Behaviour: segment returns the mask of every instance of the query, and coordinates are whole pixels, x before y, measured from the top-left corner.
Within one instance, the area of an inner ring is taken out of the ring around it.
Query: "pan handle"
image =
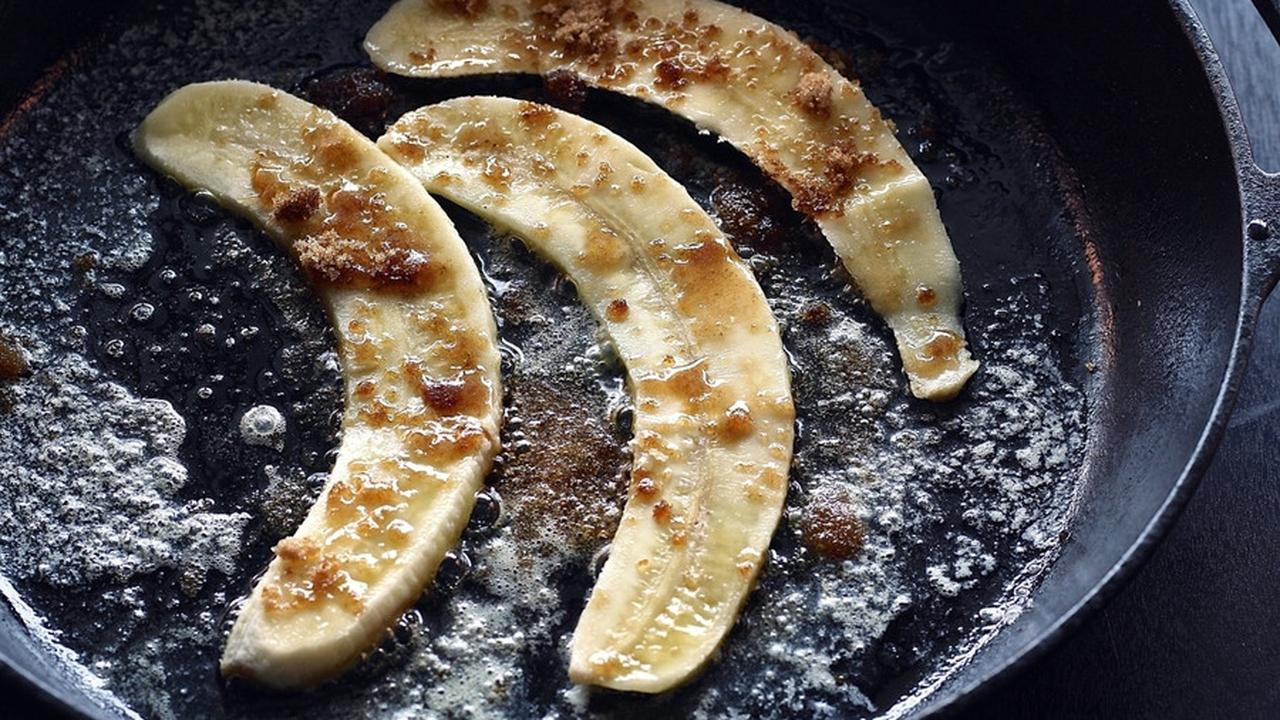
[[[1251,291],[1247,294],[1257,298],[1259,305],[1270,293],[1280,279],[1280,174],[1266,173],[1252,164],[1246,171],[1247,175],[1242,181],[1246,222],[1245,231],[1247,244],[1246,265]]]
[[[1249,152],[1250,158],[1245,169],[1246,177],[1242,178],[1246,216],[1246,233],[1249,250],[1247,254],[1249,275],[1259,302],[1269,294],[1280,278],[1280,173],[1268,173],[1262,170],[1253,162]],[[1280,0],[1253,0],[1253,4],[1276,40],[1280,43]]]

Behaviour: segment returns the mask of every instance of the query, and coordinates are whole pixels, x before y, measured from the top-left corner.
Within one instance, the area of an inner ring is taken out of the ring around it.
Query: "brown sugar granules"
[[[296,243],[295,248],[300,263],[313,279],[337,285],[422,287],[429,281],[429,258],[425,253],[393,238],[378,241],[346,238],[330,230],[317,235],[307,236]]]
[[[812,218],[827,215],[842,216],[845,200],[855,187],[863,169],[879,164],[875,154],[859,151],[850,141],[838,141],[811,151],[807,159],[818,171],[799,175],[792,175],[789,183],[792,187],[794,207]]]
[[[826,119],[831,115],[832,105],[833,83],[825,72],[816,71],[804,73],[800,78],[791,95],[793,103],[804,112],[816,118]]]
[[[571,383],[543,377],[525,377],[511,383],[512,414],[522,422],[521,433],[538,440],[525,452],[509,453],[506,462],[497,472],[493,485],[510,501],[515,533],[523,539],[537,539],[547,527],[564,531],[568,551],[587,551],[610,539],[616,530],[627,488],[626,475],[619,472],[626,466],[626,448],[592,408],[573,399],[582,391]],[[650,481],[637,492],[648,498],[657,498],[657,487]]]
[[[616,54],[619,43],[615,24],[627,6],[625,0],[587,0],[571,1],[561,0],[545,4],[535,15],[535,19],[544,29],[550,42],[562,49],[570,56],[583,57],[590,65],[596,65]]]

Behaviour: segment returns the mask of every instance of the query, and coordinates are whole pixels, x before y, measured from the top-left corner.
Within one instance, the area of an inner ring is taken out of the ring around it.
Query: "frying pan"
[[[1224,428],[1243,372],[1257,314],[1280,271],[1280,179],[1256,168],[1231,90],[1208,38],[1186,2],[1087,0],[1027,3],[1011,0],[958,9],[914,2],[849,7],[835,2],[788,10],[783,4],[757,3],[759,12],[789,26],[787,12],[804,16],[822,40],[863,34],[865,17],[888,27],[911,28],[903,37],[946,52],[977,48],[992,70],[975,93],[992,104],[957,123],[997,123],[1012,112],[1034,113],[1037,131],[1015,138],[1032,162],[1045,183],[1065,187],[1059,216],[1043,224],[997,223],[1010,234],[1002,239],[980,232],[981,214],[963,217],[942,202],[970,292],[969,325],[985,311],[980,288],[1013,275],[1042,273],[1055,300],[1046,324],[1078,368],[1087,399],[1088,433],[1068,525],[1055,544],[1056,559],[1028,590],[1023,610],[939,675],[906,672],[882,679],[875,700],[902,715],[926,715],[960,706],[976,693],[1030,662],[1116,591],[1164,534],[1193,490]],[[10,51],[0,62],[0,107],[15,110],[0,132],[21,131],[22,115],[39,108],[46,91],[67,82],[103,28],[127,27],[130,10],[116,9],[116,23],[98,3],[0,4],[0,40]],[[50,707],[94,717],[115,716],[43,645],[34,642],[9,605],[0,610],[0,656],[7,678]],[[1258,3],[1271,29],[1280,29],[1280,11],[1274,3]],[[912,112],[889,99],[885,110],[900,121]],[[873,68],[861,70],[874,100],[879,91]],[[1024,190],[1000,188],[1017,205]],[[302,74],[295,66],[281,76],[296,81]],[[127,130],[137,118],[124,118],[116,130]],[[962,616],[973,609],[958,604],[950,612]],[[1037,212],[1042,209],[1029,194],[1024,204]],[[324,39],[340,45],[359,35]],[[206,78],[173,78],[172,84]],[[368,22],[352,20],[360,33]]]

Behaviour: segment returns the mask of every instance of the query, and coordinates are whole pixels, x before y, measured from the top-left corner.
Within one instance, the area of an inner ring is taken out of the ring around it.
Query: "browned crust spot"
[[[673,371],[663,377],[652,377],[641,380],[639,384],[642,391],[651,396],[664,396],[679,400],[690,406],[703,405],[712,399],[714,389],[718,387],[718,383],[714,382],[708,374],[705,360]]]
[[[275,219],[283,223],[299,223],[308,220],[319,208],[321,201],[321,195],[317,188],[309,186],[289,190],[282,198],[277,198],[273,215]]]
[[[393,141],[393,147],[402,157],[413,163],[419,163],[425,159],[426,153],[424,146],[420,143],[405,137],[399,137]]]
[[[688,84],[690,71],[679,58],[667,58],[658,62],[655,66],[655,85],[662,88],[671,89],[678,89]]]
[[[250,170],[251,187],[263,205],[269,209],[274,209],[277,197],[290,191],[290,186],[280,177],[282,169],[265,165],[268,158],[264,153],[259,153]]]
[[[916,295],[917,304],[922,308],[928,308],[933,306],[936,302],[936,293],[932,288],[922,285],[917,288]]]
[[[593,186],[597,188],[601,188],[607,185],[613,174],[613,167],[607,162],[600,162],[597,168],[597,174],[593,181]]]
[[[258,152],[250,168],[251,186],[262,205],[298,239],[292,246],[303,269],[313,282],[333,285],[409,291],[425,290],[438,278],[441,268],[431,261],[422,241],[406,226],[380,190],[388,175],[384,169],[371,168],[358,183],[350,166],[356,162],[358,149],[349,139],[327,126],[317,126],[306,133],[322,165],[335,165],[321,172],[309,164],[285,161],[269,151]],[[286,174],[326,185],[325,174],[348,180],[326,194],[315,186],[286,179]]]
[[[437,50],[433,47],[429,47],[423,50],[414,50],[409,52],[408,55],[410,62],[416,65],[426,65],[435,61],[437,57]]]
[[[354,397],[358,399],[365,400],[371,398],[376,391],[377,384],[370,380],[363,380],[356,384],[354,391]]]
[[[719,424],[720,433],[727,440],[740,440],[749,435],[752,431],[754,423],[749,407],[744,401],[739,401],[730,406],[726,411]]]
[[[611,653],[604,657],[593,656],[588,660],[592,667],[599,676],[606,678],[612,678],[621,674],[625,668],[621,659],[616,653]]]
[[[290,537],[280,541],[274,549],[280,561],[280,576],[276,582],[263,586],[261,593],[265,609],[272,614],[335,599],[351,614],[358,613],[363,607],[363,603],[348,586],[346,574],[338,557],[324,551],[311,539]]]
[[[721,322],[724,315],[731,312],[745,288],[743,284],[745,277],[730,246],[711,230],[699,230],[694,233],[696,242],[680,246],[671,251],[672,273],[682,290],[677,301],[678,309],[701,319],[694,321],[712,326]]]
[[[293,575],[298,573],[299,569],[314,560],[319,552],[319,548],[312,540],[305,538],[288,537],[281,540],[274,548],[275,553],[282,560],[281,570],[284,575]]]
[[[522,124],[528,128],[539,128],[547,126],[555,116],[555,110],[547,105],[522,100],[519,104],[519,117]]]
[[[645,476],[640,469],[635,469],[632,474],[633,488],[633,492],[636,497],[646,499],[651,499],[657,496],[659,489],[656,483],[649,477]]]
[[[579,259],[586,268],[598,271],[605,271],[618,266],[626,258],[626,249],[621,240],[610,229],[598,227],[591,230],[588,234],[584,250],[579,255]]]
[[[466,415],[476,416],[482,413],[489,400],[490,390],[488,382],[481,371],[477,369],[462,370],[452,377],[443,379],[424,376],[420,363],[413,361],[405,361],[404,366],[405,375],[419,393],[425,405],[443,416]]]
[[[962,339],[954,333],[946,330],[939,330],[934,332],[918,351],[914,353],[916,369],[922,371],[926,374],[934,374],[955,364],[959,352],[964,344]]]
[[[311,577],[312,593],[319,597],[332,597],[340,594],[348,595],[344,587],[344,573],[338,560],[331,555],[325,554],[316,565]]]
[[[336,174],[350,169],[356,165],[359,159],[358,150],[354,142],[338,129],[329,125],[321,125],[306,131],[305,138],[311,145],[315,156],[322,166]]]
[[[394,486],[386,482],[373,482],[368,474],[360,467],[361,472],[353,472],[351,476],[332,485],[327,494],[326,511],[329,516],[347,516],[355,509],[373,510],[394,505],[402,501],[403,497]]]
[[[607,306],[605,313],[607,319],[613,322],[621,322],[627,318],[629,313],[629,306],[625,299],[619,298],[611,301]]]
[[[419,460],[432,463],[450,462],[474,455],[488,442],[487,436],[480,424],[468,418],[463,422],[424,429],[416,429],[409,432],[406,437],[406,444]]]
[[[509,191],[512,178],[512,173],[509,167],[500,161],[496,155],[490,155],[485,160],[483,169],[481,173],[482,179],[491,187],[501,192]]]
[[[260,95],[254,105],[260,109],[269,110],[277,106],[279,97],[279,93],[275,91],[271,91]]]
[[[688,59],[678,56],[660,60],[655,66],[655,86],[664,89],[672,90],[681,88],[696,81],[725,82],[731,73],[731,68],[718,55],[705,60],[700,58]]]

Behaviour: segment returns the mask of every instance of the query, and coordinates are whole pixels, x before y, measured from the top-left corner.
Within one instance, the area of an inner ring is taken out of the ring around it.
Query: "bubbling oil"
[[[656,711],[705,717],[890,714],[901,696],[1020,612],[1029,578],[1051,561],[1067,520],[1085,443],[1084,406],[1071,321],[1082,315],[1071,275],[1059,267],[1077,246],[1058,185],[1041,177],[1044,146],[1026,116],[985,111],[1009,98],[981,83],[997,71],[982,56],[899,22],[890,31],[847,9],[767,2],[762,13],[822,42],[833,62],[862,70],[864,85],[933,182],[967,276],[969,333],[983,368],[955,404],[933,405],[910,399],[886,329],[858,297],[816,229],[791,210],[788,197],[741,157],[680,121],[623,99],[590,92],[580,112],[628,137],[682,183],[720,221],[760,282],[781,325],[791,359],[799,428],[787,507],[758,587],[716,661],[698,682],[657,699],[573,689],[566,677],[568,640],[617,522],[625,494],[631,410],[619,366],[569,284],[522,248],[456,208],[448,209],[485,272],[502,339],[506,416],[502,452],[462,539],[422,598],[358,667],[338,682],[302,696],[277,696],[218,679],[215,670],[231,615],[270,556],[270,545],[293,530],[321,487],[337,443],[341,390],[332,334],[321,309],[286,256],[202,195],[186,193],[142,167],[129,152],[126,134],[162,96],[182,82],[236,76],[265,81],[331,104],[364,91],[373,99],[337,105],[368,133],[417,105],[459,94],[490,93],[548,100],[537,79],[497,79],[428,83],[348,73],[365,62],[355,42],[383,9],[352,1],[326,6],[290,1],[252,9],[224,0],[200,1],[124,18],[0,138],[1,334],[24,347],[33,373],[4,387],[11,407],[0,411],[0,498],[14,511],[0,514],[0,571],[64,658],[138,715],[156,717],[632,716]],[[803,536],[813,506],[838,496],[861,527],[860,548],[840,559],[817,554]]]

